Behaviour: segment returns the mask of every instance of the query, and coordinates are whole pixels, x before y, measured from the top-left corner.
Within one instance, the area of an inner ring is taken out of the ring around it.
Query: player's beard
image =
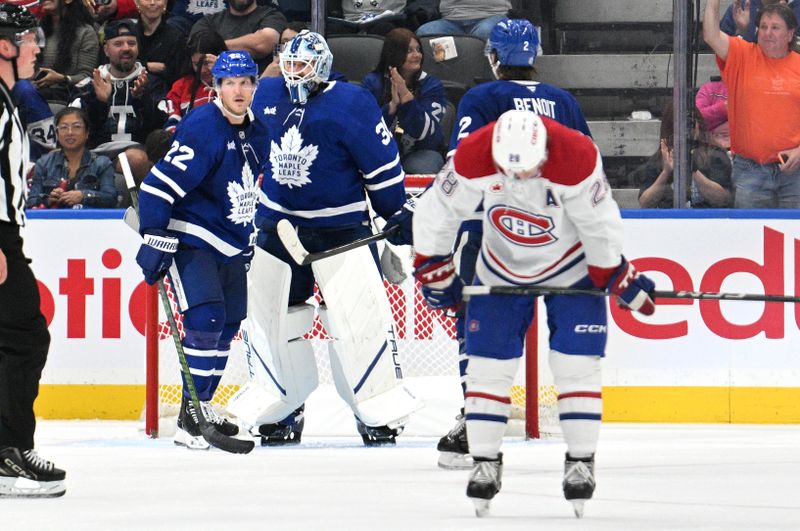
[[[229,0],[229,4],[232,9],[236,11],[241,12],[246,10],[250,8],[255,2],[255,0]]]

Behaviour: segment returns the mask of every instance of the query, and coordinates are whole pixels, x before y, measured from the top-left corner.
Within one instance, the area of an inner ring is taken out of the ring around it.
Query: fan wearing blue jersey
[[[217,99],[211,104],[198,107],[178,124],[170,150],[149,172],[140,188],[140,231],[144,239],[136,258],[148,284],[154,284],[167,272],[184,318],[185,336],[182,343],[203,411],[197,412],[189,399],[185,383],[175,443],[193,449],[207,449],[208,445],[201,435],[196,415],[202,414],[222,433],[229,437],[238,433],[238,427],[215,413],[210,403],[226,366],[231,342],[247,312],[247,278],[254,228],[253,223],[258,195],[257,182],[261,154],[255,150],[265,142],[263,126],[254,120],[250,107],[258,73],[256,65],[246,51],[227,51],[220,54],[212,69]]]
[[[301,316],[309,316],[308,328],[313,320],[314,308],[304,304],[312,295],[316,280],[325,299],[318,312],[330,335],[337,339],[328,346],[333,366],[342,368],[339,374],[334,370],[337,389],[356,414],[357,427],[366,445],[393,444],[403,427],[408,411],[393,415],[387,411],[401,408],[402,400],[389,400],[393,408],[371,410],[372,399],[384,392],[391,394],[404,389],[395,378],[400,369],[390,364],[395,343],[386,339],[388,325],[377,333],[382,338],[374,351],[370,351],[363,334],[350,335],[348,330],[336,330],[337,310],[331,301],[333,288],[327,288],[319,270],[325,264],[298,266],[290,257],[276,232],[276,223],[286,218],[297,230],[301,241],[310,252],[317,252],[371,235],[368,202],[377,214],[390,222],[386,226],[400,225],[388,239],[397,246],[410,243],[410,211],[403,209],[406,199],[403,173],[396,143],[373,96],[362,87],[329,79],[333,57],[324,38],[316,33],[304,30],[282,47],[279,57],[282,78],[267,77],[260,79],[252,110],[258,119],[268,126],[271,146],[269,159],[265,161],[257,219],[259,247],[291,268],[291,278],[288,299],[289,349],[311,349],[303,338],[305,324],[292,333],[292,323]],[[270,371],[272,379],[280,382],[280,402],[270,411],[288,411],[259,427],[263,445],[298,443],[302,429],[303,401],[317,384],[316,365],[308,376],[310,383],[292,403],[284,386],[300,377],[295,373],[276,376],[274,372],[289,363],[276,361],[279,367]],[[362,282],[374,273],[379,285],[371,294],[386,299],[376,262],[368,257]],[[275,320],[285,319],[287,310],[285,306],[275,310]],[[366,371],[361,371],[360,352],[369,358]],[[383,373],[386,362],[391,373]],[[342,315],[354,308],[349,307],[337,315]],[[293,354],[296,364],[301,354]]]
[[[453,155],[459,142],[474,131],[498,118],[503,113],[509,110],[528,110],[551,119],[590,136],[588,125],[574,96],[561,88],[534,80],[536,73],[534,65],[539,45],[538,32],[529,21],[522,19],[506,19],[499,22],[493,29],[486,46],[486,55],[497,80],[479,85],[469,90],[459,102],[455,127],[451,138],[449,156]],[[471,218],[462,224],[457,242],[462,242],[459,266],[459,275],[468,285],[472,281],[482,236],[481,209]],[[439,441],[437,448],[440,452],[439,465],[443,468],[470,468],[466,431],[462,409],[453,429]],[[456,332],[459,343],[459,368],[464,392],[467,359],[464,349],[464,307],[456,311]]]

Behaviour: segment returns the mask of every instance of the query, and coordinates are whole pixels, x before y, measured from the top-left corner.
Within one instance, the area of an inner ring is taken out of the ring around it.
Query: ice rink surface
[[[58,499],[0,499],[1,531],[188,530],[280,529],[285,530],[556,530],[800,530],[800,426],[775,426],[604,424],[597,456],[597,489],[583,520],[577,520],[560,492],[564,441],[506,439],[503,488],[493,502],[490,518],[477,519],[464,493],[468,472],[438,469],[435,438],[401,437],[396,447],[366,449],[356,437],[307,437],[299,447],[279,449],[258,447],[249,455],[230,455],[217,450],[192,452],[174,447],[170,439],[149,440],[134,422],[46,421],[38,423],[37,444],[41,455],[67,470],[67,495]]]

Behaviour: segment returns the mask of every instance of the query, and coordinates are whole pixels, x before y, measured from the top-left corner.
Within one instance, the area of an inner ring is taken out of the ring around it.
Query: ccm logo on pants
[[[577,324],[574,329],[575,333],[591,333],[589,334],[598,333],[607,333],[607,325],[589,324]]]

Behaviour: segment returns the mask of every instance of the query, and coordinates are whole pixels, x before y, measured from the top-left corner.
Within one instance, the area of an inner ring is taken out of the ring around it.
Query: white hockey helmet
[[[518,179],[526,179],[537,175],[540,167],[547,160],[547,131],[541,118],[531,111],[519,110],[511,110],[502,114],[494,124],[492,139],[492,155],[494,163],[501,172],[507,176]]]
[[[293,104],[305,104],[309,93],[316,89],[319,84],[328,80],[333,60],[332,54],[325,40],[320,34],[304,29],[291,40],[282,46],[279,56],[279,64]]]

